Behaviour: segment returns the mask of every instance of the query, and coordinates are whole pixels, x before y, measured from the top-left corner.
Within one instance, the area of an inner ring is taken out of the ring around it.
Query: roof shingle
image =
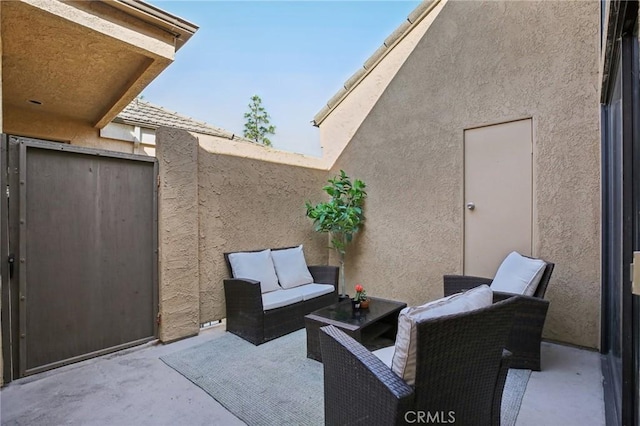
[[[215,136],[233,140],[243,140],[248,141],[247,139],[237,136],[233,132],[201,122],[174,112],[169,111],[159,106],[150,103],[141,99],[135,99],[113,120],[114,122],[141,126],[156,129],[163,126],[181,129],[197,133]]]

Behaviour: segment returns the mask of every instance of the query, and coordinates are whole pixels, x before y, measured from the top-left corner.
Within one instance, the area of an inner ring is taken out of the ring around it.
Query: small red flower
[[[363,290],[363,289],[362,285],[358,284],[355,287],[355,291],[358,292],[362,292]]]

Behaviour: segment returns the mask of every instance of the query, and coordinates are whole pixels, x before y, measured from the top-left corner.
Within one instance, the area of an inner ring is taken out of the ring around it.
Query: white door
[[[464,274],[471,275],[493,277],[499,265],[509,252],[514,250],[524,255],[531,255],[532,249],[532,119],[526,119],[512,122],[465,130],[464,135],[465,186],[464,249]]]

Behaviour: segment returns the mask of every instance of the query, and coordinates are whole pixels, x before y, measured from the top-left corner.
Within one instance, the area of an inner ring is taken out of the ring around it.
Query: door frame
[[[602,205],[602,249],[601,348],[607,425],[634,425],[640,421],[638,402],[638,382],[640,351],[639,296],[632,295],[630,269],[634,249],[640,250],[640,169],[637,165],[640,158],[639,122],[638,41],[637,35],[638,1],[615,1],[602,2],[602,20],[601,35],[606,31],[607,39],[602,41],[604,69],[601,85],[602,120],[602,156],[603,160]],[[614,89],[618,67],[620,71],[622,102],[622,161],[620,165],[622,175],[621,200],[622,218],[612,218],[608,214],[609,183],[606,179],[612,161],[608,156],[608,129],[604,127],[608,121],[608,104]],[[613,356],[607,354],[610,348],[611,340],[609,324],[614,313],[609,310],[610,295],[608,291],[609,271],[613,268],[621,268],[622,273],[620,285],[621,310],[620,315],[621,372],[617,373],[611,365]],[[609,238],[614,222],[619,220],[622,231],[620,248],[610,247]],[[609,265],[608,253],[615,249],[621,249],[622,265]],[[605,5],[609,16],[605,16]]]

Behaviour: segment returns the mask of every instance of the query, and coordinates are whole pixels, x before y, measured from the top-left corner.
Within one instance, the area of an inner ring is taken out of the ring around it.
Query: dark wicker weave
[[[532,298],[524,296],[519,309],[516,313],[514,324],[507,347],[512,352],[511,367],[540,371],[540,346],[543,328],[546,319],[549,303],[544,297],[554,267],[554,263],[544,261],[547,265],[540,282]],[[483,284],[491,285],[492,279],[479,277],[455,275],[444,275],[444,295],[447,296],[467,290]],[[509,293],[494,292],[494,302],[500,301],[513,295]]]
[[[309,266],[309,270],[314,279],[314,283],[330,284],[334,286],[334,292],[305,301],[266,311],[263,309],[261,289],[258,281],[246,279],[225,279],[224,283],[226,307],[226,321],[227,331],[237,335],[252,343],[257,345],[305,327],[304,316],[314,311],[337,302],[338,298],[337,284],[339,267],[329,266]],[[231,276],[231,268],[228,257],[229,253],[225,253],[224,257]]]
[[[415,386],[410,386],[381,361],[352,338],[333,326],[323,327],[320,332],[324,372],[325,425],[374,425],[417,424],[417,416],[423,413],[423,420],[430,418],[432,424],[453,423],[457,425],[499,425],[501,400],[509,364],[509,353],[504,350],[513,320],[513,313],[518,307],[520,297],[513,297],[485,308],[460,314],[422,321],[417,324],[417,369]]]
[[[361,311],[354,311],[350,300],[343,301],[305,316],[305,323],[307,338],[307,357],[322,362],[319,328],[329,325],[336,326],[359,342],[368,347],[380,347],[392,344],[397,332],[398,318],[400,311],[407,306],[404,302],[369,297],[371,307]],[[349,316],[341,317],[345,314]],[[391,342],[385,345],[386,342]]]

